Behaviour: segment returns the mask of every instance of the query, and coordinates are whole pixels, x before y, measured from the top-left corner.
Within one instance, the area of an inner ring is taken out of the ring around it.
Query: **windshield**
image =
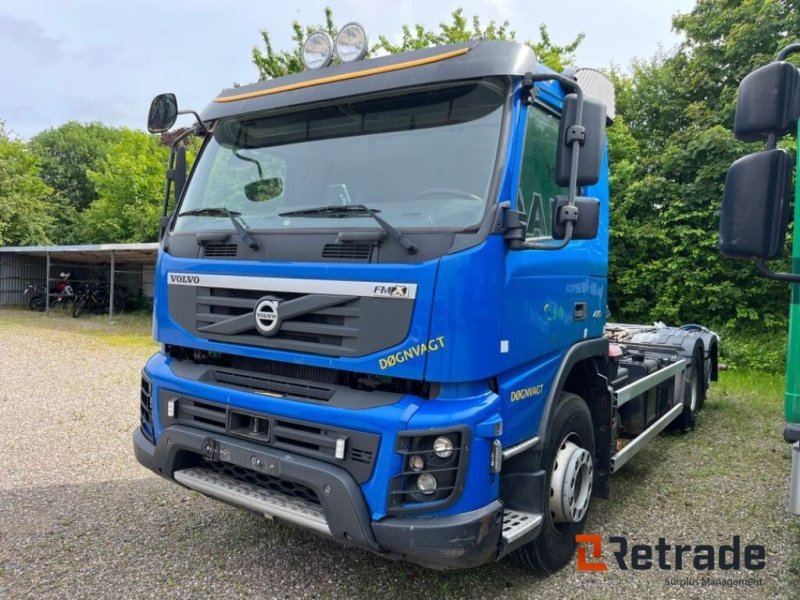
[[[198,215],[198,209],[225,209],[236,212],[248,230],[376,227],[375,219],[359,211],[285,215],[289,212],[319,207],[365,205],[394,227],[416,229],[464,229],[478,224],[484,214],[499,145],[505,88],[501,79],[486,79],[395,95],[356,100],[267,116],[220,120],[197,163],[175,223],[175,231],[234,228],[228,216],[210,211]]]

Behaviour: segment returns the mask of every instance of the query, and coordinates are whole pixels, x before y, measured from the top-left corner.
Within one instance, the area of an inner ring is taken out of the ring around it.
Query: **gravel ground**
[[[659,536],[674,544],[729,543],[733,535],[741,535],[743,544],[758,543],[768,547],[767,568],[754,574],[763,584],[754,588],[696,586],[680,588],[665,583],[676,571],[621,571],[614,565],[605,573],[577,573],[574,564],[547,578],[500,563],[465,572],[438,573],[340,546],[308,532],[215,502],[159,478],[139,466],[132,455],[130,435],[137,421],[139,369],[155,346],[89,335],[76,324],[69,330],[47,329],[18,313],[0,311],[0,447],[4,455],[0,476],[0,598],[170,597],[359,598],[393,597],[550,598],[798,597],[797,578],[800,528],[785,512],[789,450],[780,439],[780,397],[758,409],[755,398],[717,391],[710,399],[696,429],[687,435],[667,434],[625,467],[612,484],[612,500],[595,502],[587,530],[607,536],[626,535],[631,543],[657,543]],[[700,576],[691,570],[683,570],[682,577]]]

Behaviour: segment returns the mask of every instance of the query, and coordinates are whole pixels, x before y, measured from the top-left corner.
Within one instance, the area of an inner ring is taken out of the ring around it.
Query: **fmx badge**
[[[405,284],[390,284],[386,285],[376,285],[374,288],[373,295],[377,296],[390,297],[407,298],[409,295],[409,286]]]

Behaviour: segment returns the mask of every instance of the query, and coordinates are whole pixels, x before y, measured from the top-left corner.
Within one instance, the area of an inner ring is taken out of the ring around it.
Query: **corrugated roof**
[[[159,248],[159,243],[129,243],[125,244],[64,245],[34,246],[16,246],[0,247],[0,253],[29,255],[34,256],[43,256],[47,254],[56,255],[65,255],[78,262],[98,262],[98,258],[105,261],[110,259],[110,252],[114,252],[115,258],[118,262],[141,263],[147,263],[154,262]]]

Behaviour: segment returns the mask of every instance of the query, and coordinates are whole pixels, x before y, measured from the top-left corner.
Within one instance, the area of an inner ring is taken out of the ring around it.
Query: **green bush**
[[[754,327],[746,329],[733,329],[729,331],[720,333],[722,338],[720,348],[721,355],[720,361],[732,369],[755,370],[773,373],[783,373],[786,367],[787,333],[785,329],[772,328],[771,330],[758,329]]]

